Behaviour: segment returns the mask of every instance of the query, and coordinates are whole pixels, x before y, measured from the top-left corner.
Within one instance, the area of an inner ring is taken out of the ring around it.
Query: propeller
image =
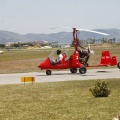
[[[88,51],[92,54],[94,55],[94,50],[90,50],[90,44],[88,44]]]

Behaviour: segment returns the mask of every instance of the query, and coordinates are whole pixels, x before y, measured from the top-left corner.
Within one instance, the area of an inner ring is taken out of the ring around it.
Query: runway
[[[30,76],[35,77],[35,83],[44,82],[55,82],[62,81],[79,80],[88,80],[101,79],[116,78],[120,78],[120,69],[116,68],[111,68],[113,69],[88,69],[86,74],[81,74],[78,72],[74,74],[70,73],[70,71],[69,70],[65,71],[52,71],[52,75],[46,75],[46,73],[44,72],[38,72],[22,73],[6,74],[0,74],[0,85],[9,84],[24,84],[22,83],[21,82],[21,77],[28,77]]]

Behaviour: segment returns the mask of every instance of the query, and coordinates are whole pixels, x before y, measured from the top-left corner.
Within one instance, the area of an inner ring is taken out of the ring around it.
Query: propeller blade
[[[90,44],[88,44],[88,48],[90,51]]]
[[[94,55],[94,50],[90,50],[90,44],[88,44],[88,51],[92,54]]]
[[[90,53],[94,55],[94,51],[92,50],[90,50]]]

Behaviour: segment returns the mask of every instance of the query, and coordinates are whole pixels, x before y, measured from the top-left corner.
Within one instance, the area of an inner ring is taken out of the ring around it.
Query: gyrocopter
[[[90,50],[90,45],[87,50],[83,51],[80,51],[78,48],[78,46],[82,47],[79,41],[78,36],[80,31],[86,31],[95,33],[103,35],[108,35],[108,34],[96,31],[94,31],[83,29],[72,28],[73,31],[72,33],[73,35],[73,39],[74,49],[75,49],[73,54],[67,59],[66,60],[67,56],[67,51],[66,51],[62,54],[63,58],[62,59],[59,63],[55,64],[52,63],[51,56],[53,55],[53,51],[45,60],[46,61],[44,61],[38,65],[38,69],[39,68],[42,70],[46,70],[46,74],[49,75],[53,74],[52,73],[51,70],[69,69],[70,69],[71,74],[72,73],[77,73],[78,68],[79,69],[79,73],[81,74],[85,74],[87,71],[87,67],[95,67],[106,66],[110,65],[112,66],[117,65],[120,70],[120,63],[117,63],[117,61],[116,56],[110,56],[110,52],[108,51],[102,51],[101,60],[100,64],[92,66],[88,64],[89,54],[93,52],[93,51]],[[67,28],[72,29],[68,27],[67,27],[64,28]]]

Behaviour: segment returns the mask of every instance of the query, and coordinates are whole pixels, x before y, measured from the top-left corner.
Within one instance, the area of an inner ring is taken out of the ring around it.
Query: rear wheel
[[[73,73],[77,73],[77,68],[70,68],[70,72]]]
[[[79,73],[81,74],[85,74],[87,71],[88,70],[84,67],[80,67],[82,68],[79,68]]]
[[[120,61],[117,65],[117,66],[120,70]]]
[[[51,75],[51,70],[47,70],[46,73],[47,75]]]

